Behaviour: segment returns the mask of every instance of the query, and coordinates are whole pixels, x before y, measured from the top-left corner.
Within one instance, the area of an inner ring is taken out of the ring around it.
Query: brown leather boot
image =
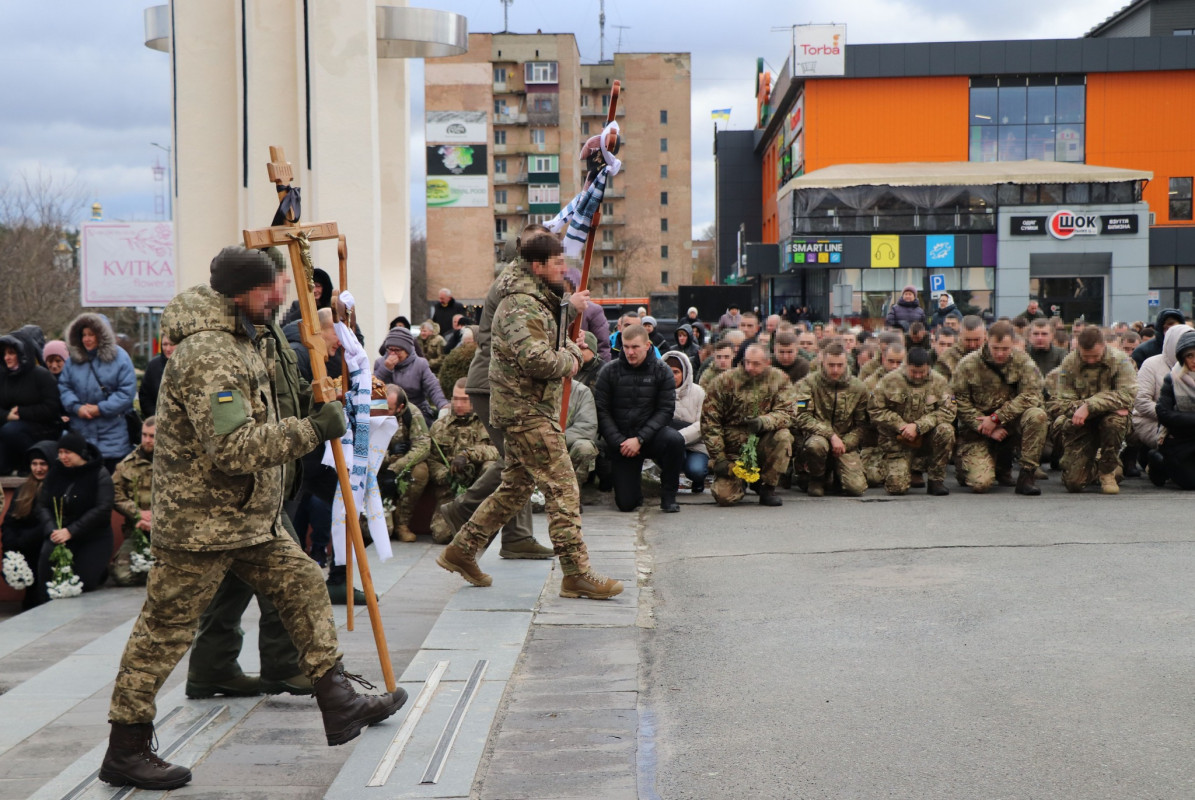
[[[609,599],[623,592],[623,584],[619,581],[599,574],[591,570],[579,575],[567,575],[562,578],[560,596],[568,598]]]
[[[416,535],[411,530],[409,526],[405,523],[400,523],[397,527],[396,534],[400,542],[416,542]]]
[[[437,564],[446,570],[460,574],[467,582],[480,587],[487,587],[493,585],[491,576],[481,571],[473,554],[462,549],[453,543],[449,543],[441,552],[437,559]]]
[[[1019,495],[1030,496],[1039,496],[1042,491],[1037,487],[1035,482],[1036,478],[1035,473],[1023,470],[1019,474],[1016,485],[1015,493]]]
[[[782,505],[782,499],[776,495],[776,487],[760,483],[758,485],[759,505],[769,507],[778,507]]]
[[[927,486],[927,493],[931,496],[948,496],[950,493],[943,480],[929,480]]]
[[[131,786],[143,789],[158,790],[168,790],[178,788],[188,783],[192,777],[191,771],[185,767],[168,763],[157,756],[154,741],[154,727],[152,723],[127,725],[111,722],[109,745],[99,771],[99,779],[114,786]]]
[[[825,486],[823,481],[818,479],[809,479],[807,492],[809,497],[823,497],[825,494]]]
[[[368,689],[377,688],[359,676],[346,673],[340,661],[314,683],[314,690],[322,716],[328,744],[332,746],[343,744],[357,737],[363,728],[385,720],[398,711],[407,700],[407,692],[400,687],[391,693],[382,695],[365,695],[357,693],[349,680],[355,681]]]

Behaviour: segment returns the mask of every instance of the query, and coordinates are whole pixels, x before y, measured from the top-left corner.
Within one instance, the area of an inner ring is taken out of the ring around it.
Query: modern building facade
[[[850,294],[849,316],[876,321],[894,294],[911,282],[928,302],[937,291],[950,291],[968,310],[1015,316],[1033,297],[1069,322],[1081,315],[1093,322],[1147,318],[1160,307],[1179,306],[1190,315],[1195,287],[1195,231],[1191,201],[1195,159],[1188,137],[1195,114],[1195,2],[1134,2],[1082,39],[847,45],[843,77],[801,78],[786,64],[771,92],[761,95],[757,129],[718,134],[719,272],[759,281],[766,306],[809,305],[818,316],[829,317],[834,285]],[[755,216],[723,204],[723,195],[740,196],[743,188],[723,184],[722,160],[740,164],[751,158],[762,180]],[[759,242],[775,245],[774,255],[740,264],[735,241],[741,225],[749,237],[757,223]],[[1122,35],[1145,26],[1148,35]]]
[[[480,302],[519,231],[530,222],[547,222],[581,189],[584,173],[578,156],[585,139],[603,130],[614,79],[623,87],[616,115],[624,139],[621,174],[609,182],[602,208],[602,225],[595,243],[590,286],[596,296],[645,295],[687,282],[692,269],[691,216],[690,56],[686,53],[616,53],[611,61],[583,66],[573,34],[501,34],[470,34],[468,54],[427,64],[425,72],[428,134],[429,203],[427,217],[427,284],[430,301],[442,285],[466,302]],[[467,134],[478,177],[486,178],[487,194],[462,201],[451,184],[462,184],[459,176],[439,175],[444,147],[456,146],[448,127],[436,123],[446,114],[461,114],[461,125],[477,119],[485,129]],[[433,192],[449,192],[443,201],[431,196]]]

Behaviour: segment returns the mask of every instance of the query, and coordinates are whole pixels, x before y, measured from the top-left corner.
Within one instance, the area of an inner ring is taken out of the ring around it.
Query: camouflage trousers
[[[1119,454],[1131,426],[1130,417],[1113,412],[1097,417],[1090,417],[1084,426],[1074,426],[1069,419],[1064,419],[1060,431],[1062,446],[1061,464],[1063,482],[1069,492],[1079,492],[1101,475],[1112,475],[1120,465]]]
[[[409,525],[415,509],[429,483],[430,478],[428,465],[426,461],[422,461],[410,468],[407,477],[409,484],[406,489],[396,497],[393,523],[396,528],[401,525]]]
[[[921,436],[922,443],[920,448],[912,449],[903,445],[896,437],[881,436],[880,448],[883,453],[885,468],[884,486],[889,494],[901,495],[907,492],[911,483],[911,471],[925,459],[928,467],[928,479],[932,481],[944,481],[946,468],[953,452],[955,437],[953,425],[942,423]]]
[[[849,451],[839,455],[833,455],[830,440],[818,435],[811,435],[800,445],[794,458],[801,461],[810,478],[816,480],[823,480],[830,469],[837,472],[845,495],[852,496],[861,496],[869,486],[861,454],[857,451]]]
[[[474,553],[484,549],[495,532],[527,503],[537,486],[545,495],[545,510],[549,519],[549,535],[564,575],[577,575],[587,573],[590,567],[587,549],[581,532],[580,493],[563,434],[545,419],[526,429],[504,431],[505,465],[498,488],[478,506],[469,519],[458,531],[453,542],[459,548]]]
[[[115,585],[123,587],[145,585],[148,572],[134,572],[131,568],[131,557],[136,545],[131,531],[124,539],[120,547],[112,558],[109,567],[109,572]]]
[[[116,679],[109,712],[110,721],[128,725],[152,722],[156,714],[155,696],[191,644],[202,614],[229,570],[273,601],[286,628],[299,650],[301,670],[314,681],[331,669],[341,657],[331,605],[319,566],[303,552],[299,545],[279,528],[277,536],[259,545],[222,551],[180,551],[152,547],[156,562],[149,573],[146,600],[127,643]]]
[[[775,487],[788,469],[792,457],[793,437],[790,430],[783,429],[760,434],[757,447],[757,460],[760,470],[760,484]],[[735,504],[745,496],[746,488],[745,482],[732,474],[715,478],[710,492],[719,506],[727,506]],[[731,460],[738,459],[736,453]]]
[[[869,487],[878,487],[884,485],[886,474],[886,463],[883,451],[877,444],[869,447],[865,447],[861,452],[861,460],[865,476]]]
[[[428,466],[429,480],[428,485],[433,492],[436,507],[455,499],[456,495],[453,489],[453,480],[466,487],[470,486],[481,472],[488,468],[492,462],[486,462],[479,467],[469,464],[461,474],[454,476],[449,467],[438,461],[429,461]]]
[[[593,441],[585,439],[578,439],[568,448],[568,454],[575,473],[578,485],[585,484],[594,468],[598,453],[597,445]]]
[[[1023,473],[1032,474],[1038,469],[1042,452],[1048,433],[1048,419],[1045,411],[1039,408],[1030,408],[1023,413],[1020,418],[1004,426],[1008,429],[1010,435],[1000,442],[971,431],[961,432],[957,450],[957,458],[964,471],[966,484],[976,493],[986,492],[997,480],[997,473],[1011,465],[1011,456],[1019,444],[1020,450],[1020,468]]]

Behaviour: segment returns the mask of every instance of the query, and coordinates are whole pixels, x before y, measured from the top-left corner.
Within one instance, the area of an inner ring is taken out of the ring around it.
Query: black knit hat
[[[58,442],[58,448],[68,450],[85,458],[87,457],[88,444],[83,436],[73,431],[69,431],[62,434]]]
[[[229,298],[236,297],[244,292],[275,281],[279,270],[275,261],[263,252],[238,246],[229,246],[220,251],[211,261],[209,282],[213,290]]]

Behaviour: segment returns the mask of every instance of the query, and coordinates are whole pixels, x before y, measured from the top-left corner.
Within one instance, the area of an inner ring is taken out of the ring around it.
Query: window
[[[506,145],[506,130],[494,129],[494,143],[497,145]]]
[[[1031,76],[1027,77],[977,78],[971,80],[970,98],[969,157],[971,161],[1013,161],[1031,159],[1050,161],[1081,162],[1085,161],[1085,84],[1083,76]]]
[[[589,122],[585,121],[581,123],[581,133],[586,136],[590,136],[590,126]]]
[[[508,112],[506,99],[495,99],[493,105],[495,115],[505,116]]]
[[[602,231],[603,235],[602,242],[613,243],[614,239],[614,233],[610,230],[606,229]]]
[[[660,205],[668,205],[668,192],[662,191],[660,194]]]
[[[660,178],[665,180],[668,176],[668,164],[660,164]]]
[[[530,138],[532,144],[540,145],[544,145],[546,141],[546,133],[545,129],[539,128],[534,128],[530,130]]]
[[[602,256],[602,271],[604,275],[610,275],[614,273],[615,269],[615,258],[612,256]]]
[[[505,205],[507,202],[507,190],[503,189],[495,190],[494,197],[494,201],[496,205]]]
[[[668,227],[668,218],[660,218],[660,228],[661,232],[667,232],[669,228]]]
[[[554,96],[536,96],[533,101],[532,108],[534,112],[545,113],[551,113],[554,109]]]
[[[602,105],[603,109],[608,109],[610,102],[610,94],[602,94]]]
[[[660,152],[668,152],[668,142],[667,138],[660,138]]]
[[[662,270],[660,274],[660,283],[666,285],[670,283],[669,278],[669,270]]]
[[[553,84],[558,83],[558,67],[557,62],[525,62],[524,67],[525,77],[524,79],[526,84]]]
[[[1195,29],[1189,28],[1184,29],[1176,29],[1172,31],[1172,35],[1177,36],[1195,36]]]
[[[559,185],[553,184],[534,184],[528,186],[528,195],[529,203],[534,204],[554,204],[559,205],[560,201],[560,189]]]
[[[668,245],[661,245],[660,250],[660,257],[667,260],[669,250]],[[661,282],[666,282],[665,280]]]
[[[1173,221],[1178,220],[1192,220],[1192,197],[1193,179],[1189,177],[1169,178],[1169,219]]]
[[[493,72],[493,82],[499,84],[505,84],[507,80],[507,71],[505,67],[494,67]]]
[[[558,156],[554,155],[543,155],[541,156],[532,156],[530,159],[531,163],[529,171],[539,173],[554,173],[559,171],[558,166]]]
[[[590,96],[587,94],[582,94],[580,97],[580,104],[581,108],[588,108],[590,105]]]
[[[609,216],[613,214],[614,210],[613,203],[606,202],[602,204],[602,211],[603,215]]]
[[[496,238],[502,238],[508,231],[508,220],[505,218],[497,218],[495,221],[495,232]]]
[[[507,159],[503,158],[494,158],[494,167],[495,173],[501,173],[503,174],[507,172]]]
[[[668,123],[668,114],[667,110],[660,110],[659,115],[660,113],[660,124],[663,125]]]

